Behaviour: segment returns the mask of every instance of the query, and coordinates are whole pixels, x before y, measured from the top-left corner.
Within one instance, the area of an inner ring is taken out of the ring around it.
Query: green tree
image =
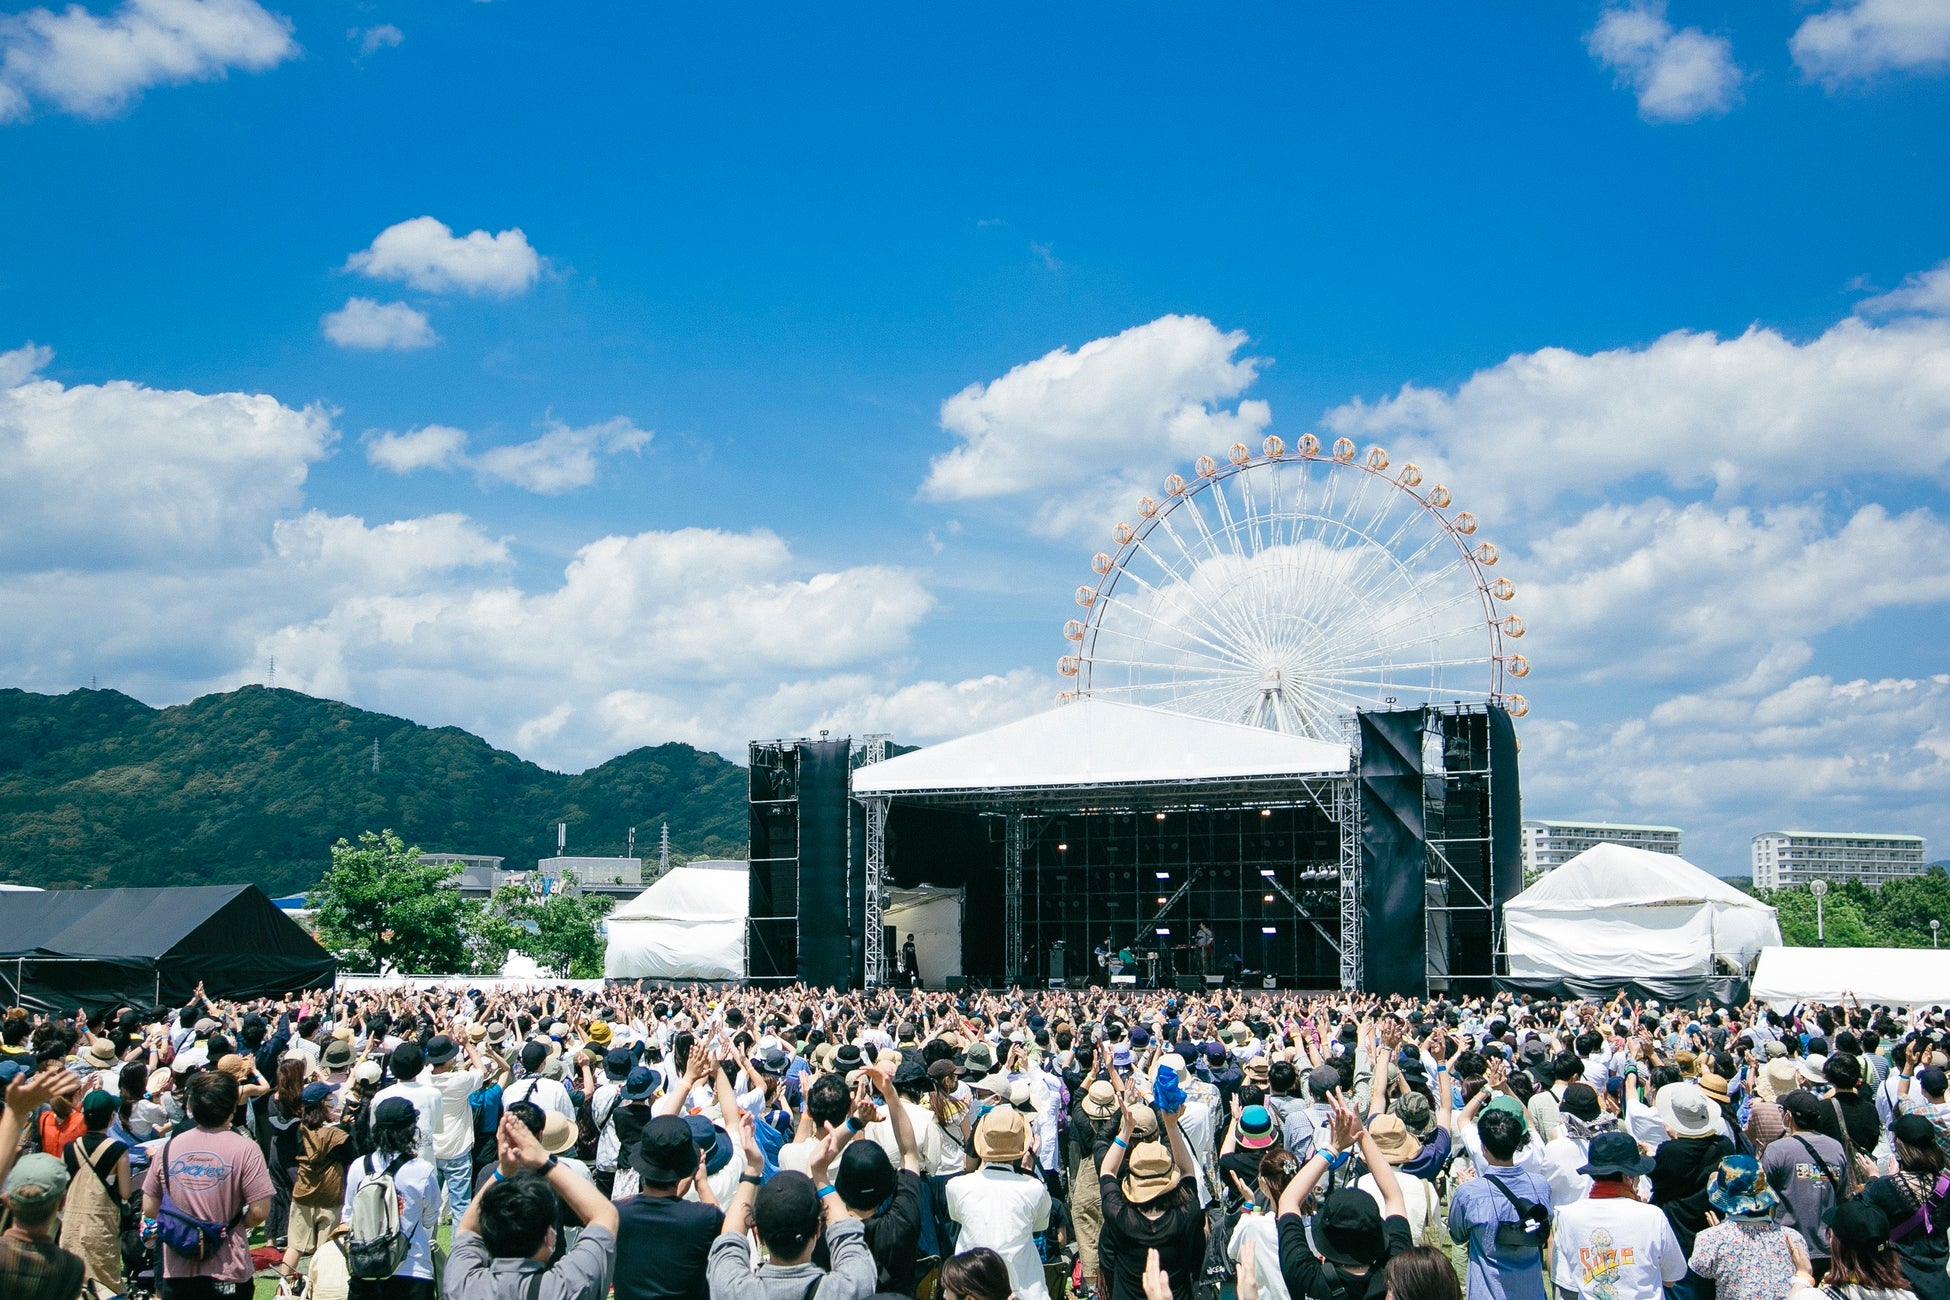
[[[1877,947],[1886,945],[1866,917],[1861,903],[1846,891],[1833,891],[1822,901],[1821,916],[1827,947]],[[1813,947],[1819,943],[1816,901],[1806,886],[1797,886],[1786,889],[1755,891],[1758,898],[1776,908],[1784,946]]]
[[[490,900],[469,902],[465,924],[469,971],[475,975],[492,976],[500,974],[511,951],[524,951],[530,935],[527,929],[508,912],[507,897],[524,893],[520,886],[503,886]]]
[[[604,973],[604,942],[598,926],[615,901],[607,896],[556,893],[539,902],[532,914],[536,929],[529,952],[540,963],[568,978],[583,979],[601,978]]]
[[[331,847],[332,865],[307,899],[316,912],[316,932],[320,943],[353,965],[375,971],[389,967],[407,973],[456,973],[469,969],[465,924],[470,910],[457,887],[458,865],[421,862],[418,847],[410,848],[391,830],[362,832],[356,845],[342,838]]]
[[[1870,922],[1887,947],[1928,947],[1931,943],[1930,921],[1934,920],[1950,926],[1950,876],[1939,863],[1921,875],[1887,882],[1873,896],[1869,911]]]

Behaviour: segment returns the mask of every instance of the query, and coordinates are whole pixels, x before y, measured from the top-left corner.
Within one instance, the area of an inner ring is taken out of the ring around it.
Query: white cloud
[[[368,461],[377,467],[402,475],[425,469],[449,469],[465,463],[466,432],[450,426],[431,425],[404,433],[376,431],[368,433],[364,439]]]
[[[1950,527],[1926,509],[1894,516],[1879,504],[1861,506],[1838,527],[1814,502],[1722,510],[1700,503],[1679,505],[1656,499],[1632,505],[1604,505],[1535,541],[1519,564],[1540,579],[1520,588],[1521,608],[1533,631],[1521,647],[1560,676],[1582,675],[1602,681],[1639,680],[1688,682],[1764,660],[1783,637],[1811,638],[1886,610],[1950,602]]]
[[[1927,271],[1911,275],[1895,290],[1862,301],[1857,307],[1858,314],[1874,316],[1917,314],[1950,317],[1950,259]]]
[[[104,18],[73,3],[59,13],[39,7],[0,19],[0,122],[25,116],[36,99],[82,117],[108,117],[125,110],[143,91],[155,86],[222,79],[231,68],[260,73],[298,54],[289,22],[251,0],[128,0]]]
[[[7,483],[8,508],[0,512],[0,554],[16,564],[29,559],[60,567],[126,560],[161,551],[192,561],[251,554],[261,546],[274,518],[300,504],[309,466],[327,456],[337,439],[330,412],[315,405],[296,410],[265,394],[162,391],[123,381],[71,386],[34,376],[52,360],[49,350],[28,348],[0,355],[0,376],[15,382],[0,392],[0,482]]]
[[[434,425],[403,433],[373,431],[364,438],[368,462],[399,475],[426,469],[470,468],[483,483],[506,483],[541,495],[558,495],[596,482],[599,457],[639,451],[651,441],[652,434],[619,417],[580,429],[551,420],[542,436],[527,442],[491,448],[474,457],[467,454],[468,433],[453,427]]]
[[[594,483],[597,475],[597,456],[638,451],[650,442],[652,435],[621,416],[600,424],[576,428],[552,421],[543,436],[524,443],[487,449],[472,461],[477,472],[482,478],[507,483],[538,494],[555,495]]]
[[[399,222],[376,235],[368,249],[350,255],[345,268],[372,278],[399,281],[427,293],[457,292],[479,296],[510,297],[529,290],[539,277],[543,262],[518,227],[492,234],[480,229],[458,238],[447,225],[428,215]]]
[[[1840,0],[1829,8],[1806,17],[1790,39],[1790,50],[1801,72],[1831,88],[1890,72],[1932,72],[1950,68],[1950,8],[1940,0]]]
[[[1149,485],[1176,461],[1224,450],[1232,441],[1257,439],[1271,419],[1269,407],[1262,401],[1236,400],[1253,381],[1263,360],[1237,355],[1249,341],[1242,332],[1222,332],[1203,317],[1171,315],[1071,349],[1061,348],[987,383],[972,385],[942,403],[939,423],[962,444],[934,460],[922,492],[937,501],[1031,494],[1039,498],[1037,530],[1048,535],[1086,528],[1108,530],[1111,504],[1140,490],[1132,466],[1144,467],[1142,482]]]
[[[1725,37],[1709,35],[1697,28],[1675,29],[1667,19],[1663,0],[1643,0],[1604,11],[1586,42],[1591,54],[1614,73],[1617,84],[1635,92],[1641,117],[1648,122],[1684,122],[1728,111],[1738,103],[1743,74],[1733,60],[1731,44]]]
[[[404,303],[380,303],[374,299],[354,296],[340,310],[326,314],[321,320],[321,327],[328,340],[341,347],[369,350],[415,350],[432,346],[439,340],[426,315]]]
[[[404,35],[400,28],[391,24],[382,24],[372,27],[350,29],[347,37],[358,41],[362,58],[371,56],[380,49],[397,47],[403,43]]]
[[[1877,326],[1851,317],[1804,344],[1758,326],[1734,338],[1680,330],[1642,347],[1583,354],[1556,347],[1519,355],[1476,373],[1451,392],[1406,385],[1396,396],[1370,404],[1359,399],[1330,412],[1323,422],[1337,433],[1386,439],[1397,460],[1413,458],[1448,480],[1463,506],[1489,508],[1488,525],[1500,527],[1496,515],[1561,499],[1602,496],[1608,489],[1640,479],[1731,496],[1750,490],[1816,490],[1855,475],[1903,475],[1942,482],[1950,479],[1950,320],[1899,318]]]

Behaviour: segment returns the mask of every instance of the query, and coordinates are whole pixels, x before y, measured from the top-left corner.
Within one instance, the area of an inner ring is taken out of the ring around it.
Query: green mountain
[[[554,853],[556,822],[567,822],[569,852],[579,855],[621,855],[634,825],[639,856],[654,856],[660,823],[669,821],[674,851],[691,856],[744,856],[746,770],[714,754],[676,743],[638,749],[575,776],[549,772],[455,727],[435,728],[282,689],[251,686],[159,710],[112,690],[77,690],[57,697],[0,689],[0,880],[53,887],[255,882],[274,896],[309,888],[326,869],[332,842],[389,826],[421,850],[501,855],[512,870]]]

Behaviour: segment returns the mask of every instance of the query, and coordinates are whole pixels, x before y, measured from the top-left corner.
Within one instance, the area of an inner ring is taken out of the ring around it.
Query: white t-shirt
[[[1552,1237],[1553,1281],[1563,1293],[1574,1293],[1586,1300],[1663,1300],[1664,1287],[1680,1281],[1687,1272],[1687,1259],[1663,1210],[1635,1200],[1611,1198],[1579,1201],[1557,1211]]]
[[[1405,1174],[1398,1167],[1394,1173],[1404,1202],[1405,1216],[1410,1227],[1413,1244],[1419,1246],[1426,1244],[1427,1231],[1434,1218],[1438,1202],[1434,1189],[1427,1181],[1418,1176]],[[1355,1187],[1368,1194],[1385,1213],[1384,1199],[1372,1174],[1368,1172],[1356,1180]],[[1277,1241],[1275,1237],[1275,1250],[1277,1258]]]
[[[469,1095],[481,1086],[481,1071],[469,1068],[459,1068],[449,1071],[432,1073],[427,1079],[440,1094],[442,1101],[439,1123],[434,1136],[434,1155],[437,1160],[450,1160],[470,1155],[473,1147],[473,1117],[468,1102]]]
[[[949,1216],[962,1226],[957,1246],[961,1251],[983,1246],[996,1251],[1008,1265],[1014,1300],[1049,1300],[1043,1269],[1032,1235],[1048,1227],[1052,1201],[1044,1179],[991,1165],[949,1180],[944,1188]]]
[[[1290,1293],[1280,1268],[1277,1219],[1272,1213],[1241,1214],[1228,1244],[1228,1256],[1235,1265],[1240,1261],[1243,1243],[1250,1238],[1254,1244],[1254,1273],[1262,1300],[1290,1300]]]
[[[420,1158],[431,1163],[435,1158],[434,1135],[442,1123],[444,1105],[441,1091],[432,1084],[416,1078],[412,1083],[395,1082],[374,1095],[371,1113],[376,1113],[382,1103],[393,1097],[403,1098],[415,1106],[417,1113],[417,1125],[420,1141]]]

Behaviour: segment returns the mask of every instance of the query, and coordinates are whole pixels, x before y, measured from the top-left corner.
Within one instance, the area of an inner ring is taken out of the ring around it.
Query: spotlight
[[[1265,818],[1270,818],[1272,811],[1270,808],[1263,808],[1260,813],[1261,816]]]
[[[1277,927],[1271,926],[1262,926],[1260,932],[1264,935],[1272,935],[1277,933]]]
[[[1155,819],[1158,821],[1162,821],[1166,820],[1167,814],[1163,812],[1159,812],[1155,814]]]

